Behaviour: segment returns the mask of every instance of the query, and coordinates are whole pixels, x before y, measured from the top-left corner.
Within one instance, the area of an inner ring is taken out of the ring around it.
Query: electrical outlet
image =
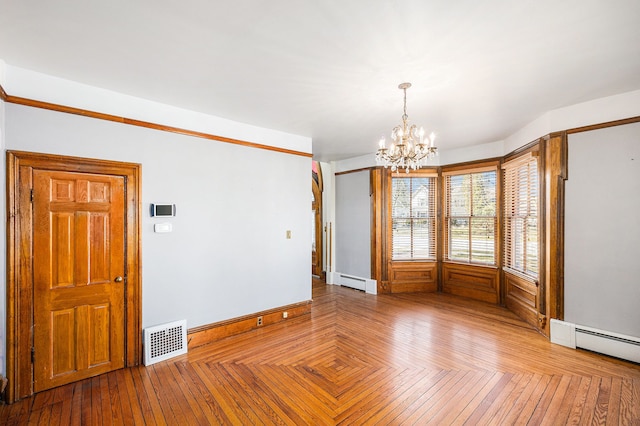
[[[263,324],[263,318],[262,316],[258,316],[257,319],[257,326],[262,326]]]
[[[282,314],[282,316],[284,319],[288,318],[288,312],[286,311],[285,310]]]

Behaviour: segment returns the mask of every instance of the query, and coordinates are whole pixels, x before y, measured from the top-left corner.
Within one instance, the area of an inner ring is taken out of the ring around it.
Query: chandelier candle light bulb
[[[431,132],[425,144],[424,138],[425,132],[423,127],[417,128],[416,124],[410,125],[406,111],[406,90],[411,87],[411,83],[403,83],[398,86],[404,93],[404,111],[401,124],[393,128],[391,134],[392,142],[389,149],[385,149],[385,137],[380,138],[379,148],[376,154],[376,161],[378,165],[383,165],[385,168],[390,167],[392,171],[398,171],[403,167],[408,174],[410,170],[416,170],[426,165],[426,161],[438,155],[437,149],[434,145],[435,137],[435,133]]]

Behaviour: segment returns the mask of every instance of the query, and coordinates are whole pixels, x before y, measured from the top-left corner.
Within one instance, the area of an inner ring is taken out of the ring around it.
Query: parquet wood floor
[[[87,425],[131,424],[146,425],[280,424],[284,425],[451,424],[487,425],[516,424],[542,425],[586,424],[640,425],[640,366],[589,352],[556,346],[503,308],[440,294],[367,295],[355,290],[314,283],[312,314],[223,340],[191,351],[186,355],[153,365],[121,370],[44,392],[8,406],[0,406],[0,424]]]

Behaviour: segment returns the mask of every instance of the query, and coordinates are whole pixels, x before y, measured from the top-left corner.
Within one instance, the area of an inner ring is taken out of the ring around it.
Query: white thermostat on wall
[[[152,217],[172,217],[176,215],[176,204],[150,204],[150,213]]]

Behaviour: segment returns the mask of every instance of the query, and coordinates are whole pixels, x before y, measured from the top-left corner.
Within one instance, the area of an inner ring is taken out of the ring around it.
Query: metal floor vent
[[[147,328],[144,331],[144,350],[145,354],[144,365],[150,365],[176,356],[187,353],[187,346],[186,335],[187,329],[186,324],[186,320],[180,320],[165,324]]]

